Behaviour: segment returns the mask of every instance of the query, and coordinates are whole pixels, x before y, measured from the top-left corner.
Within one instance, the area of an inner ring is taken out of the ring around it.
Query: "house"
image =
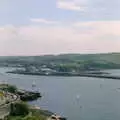
[[[57,71],[49,68],[41,68],[40,72],[41,70],[41,72],[46,74],[47,75],[52,74],[50,73],[55,73]]]

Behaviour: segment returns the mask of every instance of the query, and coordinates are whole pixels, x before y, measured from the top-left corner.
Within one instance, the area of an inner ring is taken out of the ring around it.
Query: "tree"
[[[10,114],[14,116],[26,116],[29,112],[29,110],[28,105],[23,102],[19,102],[11,104],[11,113]]]
[[[9,85],[7,89],[8,92],[12,93],[16,93],[17,89],[17,87],[12,85]]]

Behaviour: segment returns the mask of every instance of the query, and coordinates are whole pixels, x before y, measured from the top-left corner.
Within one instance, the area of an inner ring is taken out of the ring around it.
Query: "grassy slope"
[[[79,61],[89,61],[104,62],[111,63],[120,64],[120,53],[109,53],[107,54],[63,54],[54,56],[54,55],[37,56],[26,56],[28,57],[23,56],[19,57],[20,56],[16,57],[0,57],[0,63],[5,62],[10,63],[14,63],[12,64],[17,63],[47,63],[52,62],[59,63],[63,62],[61,63],[65,62],[64,63]]]

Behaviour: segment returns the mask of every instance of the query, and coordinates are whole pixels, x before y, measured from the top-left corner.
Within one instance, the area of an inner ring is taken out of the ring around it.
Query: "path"
[[[9,93],[7,93],[7,95],[6,99],[10,101],[11,102],[7,104],[5,103],[1,105],[0,106],[0,120],[4,120],[5,117],[9,115],[10,111],[10,109],[11,103],[15,102],[19,100],[19,97],[13,94]]]

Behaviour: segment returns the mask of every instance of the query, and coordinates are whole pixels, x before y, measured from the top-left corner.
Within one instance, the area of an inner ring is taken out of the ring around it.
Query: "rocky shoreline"
[[[32,115],[37,118],[37,117],[41,117],[42,115],[43,120],[49,120],[47,119],[52,120],[52,119],[61,120],[66,120],[66,118],[64,117],[58,116],[55,114],[47,110],[44,110],[37,106],[31,106],[30,104],[28,108],[27,107],[28,105],[23,103],[23,101],[27,101],[26,102],[35,100],[39,98],[40,97],[42,97],[40,93],[38,92],[36,92],[24,90],[19,89],[12,85],[4,84],[0,84],[0,89],[2,92],[3,96],[9,95],[10,96],[11,96],[12,101],[8,100],[6,101],[4,105],[0,106],[0,110],[1,109],[8,112],[3,116],[2,115],[3,119],[8,120],[12,120],[12,119],[17,117],[21,117],[21,112],[23,109],[27,109],[29,110],[28,111],[26,114],[27,117],[33,117],[28,115],[30,114],[28,114],[28,113],[32,113]],[[20,118],[20,120],[24,120],[22,119]],[[25,117],[25,115],[22,115],[23,116]],[[5,110],[3,109],[4,107],[5,109]],[[37,120],[39,119],[34,119]],[[16,113],[17,112],[19,113]]]

